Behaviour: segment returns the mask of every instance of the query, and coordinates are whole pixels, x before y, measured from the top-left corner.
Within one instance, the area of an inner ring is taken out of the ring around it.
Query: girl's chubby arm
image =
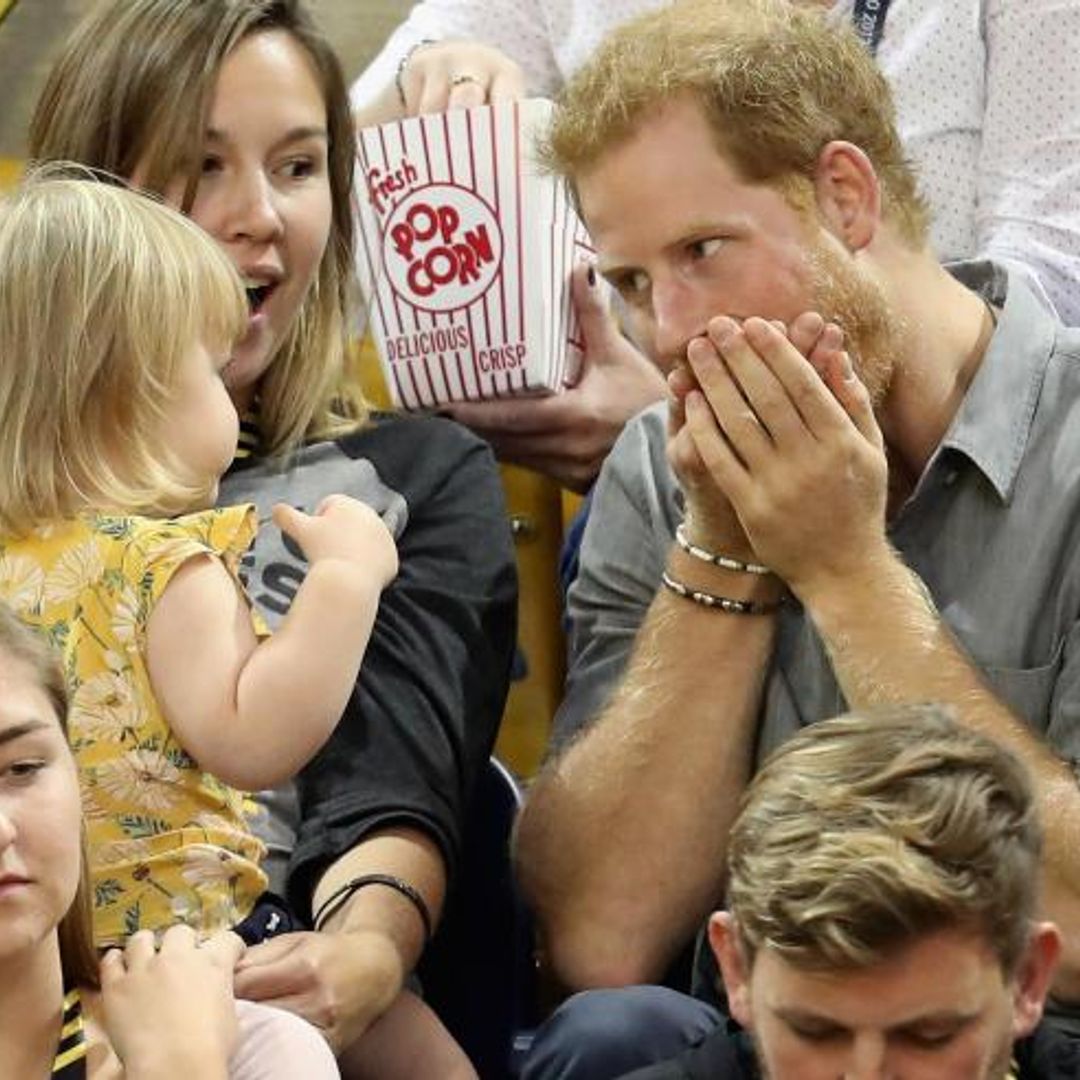
[[[247,790],[274,786],[292,777],[320,748],[334,728],[351,694],[375,619],[381,592],[397,573],[397,554],[393,539],[378,515],[363,503],[336,494],[323,501],[313,516],[279,504],[274,511],[275,523],[300,545],[309,562],[308,572],[279,631],[259,642],[252,627],[248,602],[221,562],[212,556],[192,558],[176,571],[154,609],[148,625],[147,658],[152,688],[168,722],[183,748],[206,770],[232,786]]]

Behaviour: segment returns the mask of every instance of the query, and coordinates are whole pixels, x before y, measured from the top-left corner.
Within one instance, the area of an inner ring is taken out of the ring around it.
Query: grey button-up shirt
[[[928,587],[944,620],[991,685],[1062,757],[1080,756],[1080,331],[1063,329],[1020,278],[987,261],[951,265],[950,272],[1003,310],[986,355],[949,430],[928,463],[913,494],[888,528],[892,544]],[[582,547],[580,575],[569,593],[570,661],[567,694],[555,724],[560,742],[594,718],[621,677],[636,633],[656,592],[681,511],[681,496],[665,456],[665,405],[646,410],[627,427],[601,473]],[[804,725],[843,711],[846,707],[817,632],[798,607],[783,610],[760,722],[758,752],[761,758]]]

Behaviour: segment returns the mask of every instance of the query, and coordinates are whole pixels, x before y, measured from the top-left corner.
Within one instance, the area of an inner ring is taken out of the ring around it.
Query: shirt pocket
[[[1047,664],[1029,668],[1013,668],[979,663],[980,669],[998,696],[1018,714],[1026,719],[1030,727],[1039,732],[1044,732],[1049,728],[1050,709],[1062,662],[1064,647],[1064,638],[1054,646],[1052,658]]]

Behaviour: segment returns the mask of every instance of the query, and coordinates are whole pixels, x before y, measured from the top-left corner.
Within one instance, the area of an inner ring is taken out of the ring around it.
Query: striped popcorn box
[[[358,141],[359,170],[356,211],[359,223],[358,273],[369,307],[369,319],[393,398],[404,409],[422,409],[450,402],[558,392],[580,362],[581,342],[569,290],[573,262],[591,249],[564,182],[537,169],[533,150],[535,137],[551,115],[551,102],[535,99],[419,117],[361,130]]]

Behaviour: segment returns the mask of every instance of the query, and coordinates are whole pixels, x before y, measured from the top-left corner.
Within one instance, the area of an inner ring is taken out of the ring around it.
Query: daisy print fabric
[[[94,514],[48,525],[23,538],[0,540],[0,596],[22,619],[43,631],[62,655],[71,703],[69,727],[83,792],[94,899],[95,936],[99,947],[120,944],[137,929],[161,929],[180,921],[208,934],[241,922],[267,885],[259,866],[264,846],[249,832],[243,795],[201,770],[175,740],[153,696],[146,663],[146,630],[151,611],[176,570],[193,556],[217,555],[236,578],[240,559],[254,537],[257,522],[252,506],[209,510],[169,520]],[[265,628],[253,613],[257,633],[265,635]]]

